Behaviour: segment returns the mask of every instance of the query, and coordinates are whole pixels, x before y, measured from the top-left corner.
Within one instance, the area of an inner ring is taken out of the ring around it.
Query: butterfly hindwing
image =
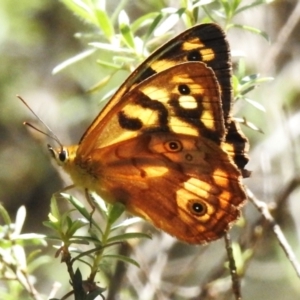
[[[117,199],[124,204],[127,210],[150,221],[157,227],[180,239],[189,243],[201,243],[210,241],[220,237],[227,230],[229,226],[239,215],[239,208],[245,200],[245,194],[241,185],[239,172],[231,162],[226,153],[221,150],[215,143],[203,138],[194,137],[181,134],[163,133],[149,133],[107,147],[98,149],[93,152],[91,159],[95,177],[98,176],[98,182],[94,189],[105,199]]]

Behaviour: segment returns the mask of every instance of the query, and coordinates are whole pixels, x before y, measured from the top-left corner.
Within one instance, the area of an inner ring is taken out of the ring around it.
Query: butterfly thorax
[[[90,172],[79,163],[81,160],[78,158],[77,153],[78,145],[73,145],[67,147],[53,148],[49,145],[48,147],[51,154],[59,166],[61,166],[67,174],[69,174],[73,182],[77,186],[82,187],[90,190],[94,190],[93,188],[95,179]]]
[[[100,196],[108,202],[113,203],[119,200],[106,186],[103,182],[105,178],[103,171],[103,166],[101,161],[98,161],[96,165],[91,155],[85,156],[78,153],[79,144],[66,147],[62,147],[54,149],[50,146],[48,146],[51,154],[54,158],[59,166],[61,166],[64,170],[71,178],[75,186],[83,188],[92,192],[96,192]]]

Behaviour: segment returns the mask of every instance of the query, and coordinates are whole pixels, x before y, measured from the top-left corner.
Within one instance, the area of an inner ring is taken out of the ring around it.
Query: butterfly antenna
[[[41,133],[49,137],[54,140],[59,144],[62,149],[63,147],[63,146],[56,135],[53,132],[42,120],[31,108],[21,96],[17,95],[17,96],[23,103],[31,112],[46,128],[51,134],[48,134],[48,133],[41,130],[31,124],[27,122],[23,122],[24,125],[28,126]]]

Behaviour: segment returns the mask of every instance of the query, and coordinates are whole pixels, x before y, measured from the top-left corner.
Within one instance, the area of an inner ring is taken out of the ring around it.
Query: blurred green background
[[[55,66],[72,56],[87,49],[84,41],[76,38],[73,34],[90,30],[89,25],[81,22],[57,0],[26,0],[20,1],[2,0],[0,4],[0,94],[0,200],[13,216],[20,205],[25,205],[27,209],[26,232],[45,233],[42,221],[47,220],[51,195],[71,181],[53,167],[46,145],[53,142],[46,137],[23,126],[22,121],[37,123],[25,106],[16,98],[16,94],[21,95],[44,122],[48,125],[65,145],[77,143],[88,125],[98,113],[102,105],[98,101],[113,86],[119,86],[126,75],[122,73],[97,94],[84,93],[91,86],[106,76],[110,71],[96,64],[94,57],[75,64],[55,75],[51,73]],[[237,29],[229,30],[229,38],[233,54],[244,52],[247,74],[257,73],[275,78],[271,83],[263,84],[251,93],[250,97],[266,108],[264,112],[247,103],[238,103],[235,107],[237,116],[246,118],[260,128],[263,133],[242,127],[251,142],[251,159],[247,169],[252,170],[252,177],[243,182],[263,201],[276,204],[275,216],[300,260],[300,196],[299,191],[300,79],[300,6],[297,0],[284,1],[279,0],[244,12],[234,21],[241,24],[257,27],[269,35],[270,43],[257,35]],[[153,240],[134,246],[131,256],[141,263],[141,271],[128,266],[126,278],[121,279],[125,286],[130,285],[138,295],[137,299],[197,299],[198,289],[212,268],[225,254],[223,241],[218,241],[208,246],[194,247],[182,244],[150,227],[149,231],[154,235]],[[256,252],[247,269],[242,287],[245,300],[260,299],[269,300],[292,300],[300,298],[300,287],[299,280],[271,231],[267,229],[256,247]],[[52,265],[42,268],[38,283],[38,289],[45,294],[49,292],[54,281],[63,282],[63,291],[68,288],[59,259],[55,259]],[[124,7],[132,20],[143,13],[164,7],[163,1],[152,1],[143,5],[129,1]],[[249,203],[245,209],[245,215],[249,223],[254,225],[261,217]],[[117,0],[108,4],[112,11]],[[98,59],[109,54],[98,52]],[[54,249],[49,252],[54,256]]]

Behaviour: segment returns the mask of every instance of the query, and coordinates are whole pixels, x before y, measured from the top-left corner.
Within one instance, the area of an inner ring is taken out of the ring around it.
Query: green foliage
[[[113,259],[132,264],[139,267],[139,264],[134,260],[128,257],[118,254],[110,254],[111,248],[131,239],[150,238],[149,235],[142,233],[119,233],[120,229],[128,227],[128,221],[120,222],[119,220],[124,210],[124,206],[119,203],[113,205],[109,205],[103,202],[97,195],[93,195],[93,206],[92,213],[89,213],[79,200],[67,194],[60,194],[60,196],[53,196],[51,200],[51,210],[49,216],[49,221],[43,223],[55,233],[47,237],[58,242],[56,256],[60,256],[62,262],[66,263],[66,268],[68,272],[75,297],[80,297],[77,299],[87,300],[102,294],[105,289],[98,287],[95,282],[96,275],[100,272],[105,272],[102,267],[104,261]],[[74,209],[60,214],[57,203],[57,198],[68,201]],[[81,268],[74,269],[74,264],[84,265],[89,267],[89,271],[87,276],[88,280],[82,281]],[[97,221],[95,221],[98,212],[104,221],[104,230],[99,226]],[[72,215],[75,211],[82,216],[74,218]],[[140,218],[133,218],[130,223],[139,222]],[[78,235],[78,231],[85,228],[88,230]],[[87,245],[86,249],[82,249],[82,245]],[[92,202],[91,196],[87,201]],[[85,291],[81,287],[86,286]]]
[[[8,213],[4,207],[0,204],[0,220],[2,219],[3,223],[0,227],[0,279],[4,282],[6,282],[6,291],[0,291],[0,298],[5,300],[14,299],[21,299],[24,290],[26,290],[30,296],[36,292],[31,278],[33,272],[43,264],[49,263],[50,259],[48,256],[42,255],[40,249],[34,250],[30,252],[26,249],[37,248],[37,246],[46,246],[45,236],[40,234],[32,233],[22,234],[22,230],[26,216],[26,211],[24,206],[20,207],[17,213],[15,222],[12,221]]]
[[[200,1],[184,0],[180,8],[170,7],[166,7],[157,12],[151,12],[141,16],[131,22],[125,10],[117,7],[111,19],[104,7],[104,2],[100,1],[83,1],[61,0],[71,11],[86,23],[91,25],[97,33],[94,37],[96,40],[92,37],[87,46],[92,48],[73,57],[62,63],[54,69],[54,74],[66,67],[100,51],[109,51],[114,53],[112,59],[106,61],[97,59],[97,62],[103,66],[113,69],[111,74],[92,86],[88,91],[95,92],[106,84],[117,71],[122,70],[132,70],[136,63],[145,59],[154,48],[153,45],[161,44],[161,40],[166,40],[170,30],[177,24],[183,21],[186,27],[195,25],[200,22],[209,22],[224,23],[225,30],[232,28],[238,28],[252,32],[261,36],[268,40],[268,36],[262,31],[254,27],[237,24],[233,22],[233,18],[240,13],[251,8],[271,2],[267,0],[254,1],[251,3],[243,4],[247,1],[236,0],[228,1],[222,0],[216,1],[208,0]],[[245,94],[249,92],[259,84],[272,80],[269,78],[259,78],[259,75],[251,76],[251,80],[243,79],[240,74],[234,81],[234,91],[237,98],[241,99],[245,99]],[[203,9],[205,14],[200,21],[199,8]],[[256,105],[250,99],[249,103]],[[118,32],[113,29],[118,27]],[[104,97],[106,98],[112,95],[110,94]]]

